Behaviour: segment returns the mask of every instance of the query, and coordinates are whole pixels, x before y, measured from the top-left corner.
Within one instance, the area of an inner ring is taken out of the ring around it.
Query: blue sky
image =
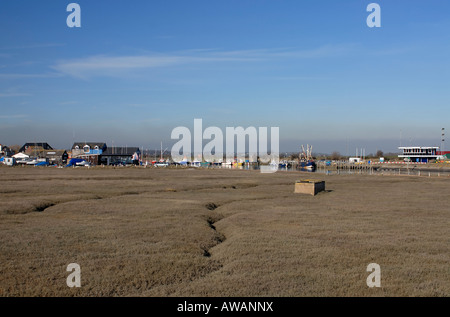
[[[353,154],[356,148],[366,148],[366,154],[377,150],[394,151],[398,145],[440,145],[441,127],[450,128],[450,2],[443,0],[418,1],[414,0],[376,1],[381,7],[382,28],[369,28],[366,24],[368,1],[233,0],[197,1],[192,0],[150,1],[74,1],[81,6],[81,28],[68,28],[66,7],[71,1],[24,1],[2,0],[0,6],[0,143],[9,145],[45,141],[55,147],[69,148],[73,141],[95,141],[155,149],[162,140],[168,148],[177,141],[170,140],[171,130],[178,126],[193,127],[194,118],[202,118],[204,126],[280,127],[281,151],[296,151],[304,144],[313,144],[316,152],[339,151],[343,154]]]

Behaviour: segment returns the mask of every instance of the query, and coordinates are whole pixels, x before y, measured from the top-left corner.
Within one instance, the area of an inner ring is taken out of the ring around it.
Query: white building
[[[350,158],[349,159],[349,163],[361,163],[362,161],[363,160],[359,157],[352,157]]]
[[[402,150],[402,154],[398,155],[398,157],[403,159],[406,161],[421,163],[427,163],[432,160],[436,160],[440,155],[437,153],[439,149],[439,147],[419,147],[415,146],[417,147],[399,147],[400,150]]]

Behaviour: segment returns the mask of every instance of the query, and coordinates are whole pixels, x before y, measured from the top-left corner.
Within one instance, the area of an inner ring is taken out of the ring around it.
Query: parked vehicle
[[[14,166],[16,163],[15,159],[11,157],[12,158],[6,157],[5,158],[1,158],[3,159],[3,163],[8,166]]]

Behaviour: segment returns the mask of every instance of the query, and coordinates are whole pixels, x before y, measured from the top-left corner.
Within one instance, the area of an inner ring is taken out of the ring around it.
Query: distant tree
[[[382,150],[378,150],[376,154],[376,157],[383,157],[384,155],[383,151]]]
[[[8,147],[15,153],[18,153],[21,147],[20,145],[12,145]]]
[[[334,151],[331,155],[331,160],[340,160],[342,157],[340,153],[336,151]]]

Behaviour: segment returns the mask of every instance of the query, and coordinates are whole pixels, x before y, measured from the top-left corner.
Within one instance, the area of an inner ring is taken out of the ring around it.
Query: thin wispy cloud
[[[0,115],[0,119],[16,119],[25,118],[28,116],[24,114],[15,114],[13,115]]]
[[[376,56],[387,56],[400,55],[404,54],[409,53],[414,50],[413,49],[413,48],[408,47],[404,47],[400,48],[394,47],[395,48],[391,48],[379,50],[372,52],[369,54]]]
[[[268,80],[285,81],[301,81],[320,80],[329,80],[333,79],[332,77],[328,77],[312,76],[278,76],[273,77],[270,77],[264,78]]]
[[[34,74],[14,73],[6,73],[4,74],[0,74],[0,79],[18,79],[37,78],[55,78],[60,77],[63,75],[59,73],[50,73]]]
[[[347,53],[351,50],[351,46],[331,46],[331,45],[308,50],[270,49],[239,50],[227,51],[212,49],[196,49],[170,54],[151,54],[136,56],[110,56],[102,55],[94,56],[78,59],[60,61],[53,65],[52,69],[60,73],[73,77],[85,79],[92,77],[105,76],[117,76],[129,72],[147,69],[176,66],[189,64],[200,63],[260,62],[278,59],[299,59],[331,57]]]
[[[60,73],[80,78],[87,78],[93,76],[112,76],[121,72],[140,69],[152,68],[169,66],[181,63],[182,61],[180,57],[172,56],[123,56],[119,57],[101,56],[88,57],[88,58],[63,61],[59,62],[55,65],[52,68]]]
[[[343,45],[326,45],[310,49],[304,49],[300,50],[291,48],[263,49],[244,50],[226,51],[212,53],[223,57],[238,56],[242,58],[259,58],[267,60],[267,59],[282,58],[305,59],[314,58],[335,57],[344,55],[354,51],[356,45],[348,44]]]
[[[143,104],[138,104],[134,103],[136,104],[128,104],[124,105],[127,107],[136,108],[143,108],[147,106]]]
[[[51,43],[35,43],[37,44],[32,44],[16,46],[0,46],[0,50],[13,50],[32,49],[45,48],[54,47],[58,47],[65,46],[65,44]]]
[[[63,106],[70,105],[74,105],[79,103],[76,101],[63,101],[65,102],[60,102],[59,105]]]
[[[76,60],[62,61],[51,67],[60,73],[79,78],[86,78],[100,76],[116,76],[127,72],[139,70],[174,66],[178,65],[209,62],[250,61],[248,58],[222,57],[218,56],[181,56],[171,55],[161,56],[122,56],[118,57],[104,56],[95,56]]]

